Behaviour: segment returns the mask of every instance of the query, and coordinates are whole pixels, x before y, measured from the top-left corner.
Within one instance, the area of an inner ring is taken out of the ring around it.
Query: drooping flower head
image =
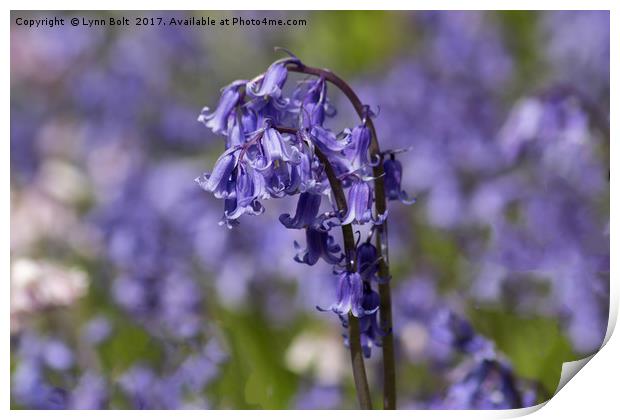
[[[346,251],[351,254],[342,272],[345,256],[330,230],[335,226],[381,224],[386,220],[387,213],[373,215],[374,191],[370,168],[378,164],[380,156],[369,156],[372,133],[367,119],[372,115],[366,110],[361,124],[338,131],[325,126],[326,118],[334,115],[336,111],[330,104],[325,76],[312,77],[298,83],[290,96],[286,94],[285,86],[290,66],[301,64],[297,58],[291,57],[273,63],[264,73],[248,81],[236,81],[224,89],[215,112],[204,111],[199,119],[215,133],[225,136],[226,150],[216,162],[212,172],[196,179],[201,188],[224,200],[224,216],[221,223],[229,227],[237,226],[242,215],[259,215],[265,210],[261,200],[280,198],[299,194],[295,214],[282,214],[278,220],[288,229],[305,229],[306,247],[294,242],[296,253],[294,261],[312,266],[321,259],[333,266],[338,274],[337,300],[329,309],[344,319],[349,313],[360,319],[362,347],[365,355],[369,357],[371,347],[380,345],[382,333],[377,324],[378,295],[372,288],[372,283],[382,281],[377,275],[381,255],[369,241]],[[400,190],[402,167],[394,159],[385,162],[385,181],[388,199],[406,197]],[[346,197],[346,212],[342,200],[343,193]]]

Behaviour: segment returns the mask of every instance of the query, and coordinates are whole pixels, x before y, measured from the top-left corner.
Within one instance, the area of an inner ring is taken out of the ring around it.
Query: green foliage
[[[293,34],[294,39],[290,48],[307,62],[311,62],[320,67],[330,67],[345,76],[369,70],[373,70],[382,65],[402,49],[404,43],[411,44],[411,27],[405,14],[386,11],[318,11],[308,16],[308,26],[304,29],[299,28]]]
[[[535,11],[500,11],[495,15],[503,33],[506,46],[515,59],[516,76],[513,88],[508,96],[520,95],[525,90],[533,89],[532,83],[538,81],[542,81],[541,74],[543,72],[540,61],[540,55],[538,51],[540,40],[539,28],[538,25],[539,13]]]
[[[551,396],[557,388],[561,372],[562,363],[580,358],[572,352],[570,342],[561,332],[557,321],[551,318],[537,317],[524,317],[514,314],[491,309],[471,309],[470,318],[475,328],[482,334],[494,340],[499,350],[509,358],[517,375],[541,383]]]
[[[416,256],[416,263],[419,265],[432,267],[438,273],[439,287],[440,291],[445,291],[456,287],[459,279],[458,264],[461,255],[458,246],[453,237],[449,234],[439,229],[435,229],[427,224],[420,224],[416,226],[417,248],[414,252]]]
[[[124,320],[123,322],[116,323],[115,328],[115,332],[109,339],[102,343],[98,350],[103,370],[113,377],[122,373],[136,363],[149,364],[156,367],[158,363],[163,360],[163,352],[154,339],[144,330]]]
[[[403,360],[398,368],[397,381],[397,389],[402,398],[408,398],[412,396],[422,399],[430,398],[436,394],[438,389],[441,389],[442,383],[441,378],[432,371],[426,363],[417,363],[415,364],[407,363]]]
[[[210,387],[211,394],[217,402],[215,406],[223,408],[260,409],[287,409],[290,401],[296,390],[297,377],[285,367],[283,355],[291,341],[295,328],[283,329],[275,328],[259,311],[233,312],[223,309],[219,313],[222,331],[226,334],[226,343],[231,357],[222,367],[221,377]]]

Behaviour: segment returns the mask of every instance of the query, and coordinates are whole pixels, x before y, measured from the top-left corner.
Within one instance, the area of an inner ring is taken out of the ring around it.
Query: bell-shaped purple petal
[[[369,164],[368,153],[371,137],[371,133],[368,127],[364,124],[355,127],[350,134],[350,142],[348,146],[344,151],[345,155],[350,161],[353,170],[361,168]]]
[[[241,107],[239,116],[236,112],[229,115],[228,128],[227,147],[239,146],[246,143],[248,134],[257,131],[258,127],[257,124],[257,116],[254,111],[246,107]]]
[[[293,95],[299,102],[299,111],[300,125],[302,128],[309,129],[313,126],[322,126],[325,119],[327,103],[327,85],[322,77],[312,81],[308,88],[308,83],[301,84]]]
[[[406,192],[401,189],[402,175],[402,165],[397,159],[386,159],[383,164],[385,176],[385,189],[388,200],[398,200],[405,204],[411,204],[415,202],[415,199],[409,199]]]
[[[314,225],[321,203],[321,196],[318,194],[314,194],[305,192],[300,194],[296,210],[295,216],[291,218],[290,214],[282,214],[279,218],[280,222],[288,229],[302,229]]]
[[[339,274],[337,294],[336,302],[327,309],[317,308],[320,310],[331,310],[336,313],[343,316],[351,312],[354,316],[359,318],[369,313],[375,312],[377,308],[367,311],[363,308],[364,294],[364,286],[360,274],[355,272],[344,271]]]
[[[242,207],[246,206],[259,196],[260,192],[260,184],[261,180],[260,176],[257,176],[253,170],[249,170],[241,166],[239,169],[236,185],[236,196],[238,205]]]
[[[213,113],[209,113],[209,108],[204,108],[201,114],[198,118],[198,121],[202,122],[207,127],[217,134],[226,134],[227,132],[229,116],[239,101],[240,97],[239,89],[246,84],[246,81],[235,81],[223,89],[218,105]]]
[[[267,128],[264,133],[261,141],[262,147],[267,164],[272,164],[277,161],[287,162],[291,162],[295,164],[299,163],[301,158],[300,154],[297,148],[291,147],[291,151],[288,150],[283,138],[281,134],[275,128]]]
[[[224,219],[220,224],[226,224],[229,228],[237,224],[236,220],[244,214],[257,215],[262,213],[264,208],[258,199],[268,198],[269,196],[265,188],[265,183],[263,177],[256,171],[247,165],[241,163],[232,175],[227,184],[228,193],[225,202]],[[230,192],[234,190],[234,195]]]
[[[372,212],[371,208],[372,204],[371,190],[368,184],[359,178],[353,182],[348,192],[348,210],[341,223],[344,225],[352,223],[364,224],[372,220]]]
[[[313,265],[322,257],[328,264],[338,264],[345,257],[340,253],[341,249],[332,236],[324,229],[318,229],[314,227],[308,227],[306,230],[307,249],[300,251],[301,247],[297,242],[294,243],[295,247],[299,252],[294,258],[296,262]]]
[[[366,358],[371,357],[371,351],[373,347],[380,347],[382,344],[382,338],[386,336],[389,332],[382,329],[379,325],[377,318],[380,300],[378,293],[372,290],[367,283],[363,283],[363,296],[361,302],[361,311],[362,315],[359,317],[360,333],[360,340],[363,353]],[[343,314],[339,314],[343,327],[348,329],[348,320]],[[345,347],[349,347],[349,338],[347,334],[343,334]],[[318,310],[324,310],[320,308]]]
[[[279,98],[281,95],[281,90],[287,78],[286,61],[279,61],[272,64],[262,76],[247,83],[247,92],[256,97],[263,97],[268,96],[274,98]]]
[[[195,179],[196,182],[205,190],[214,194],[215,198],[226,198],[230,196],[228,185],[229,180],[237,164],[237,155],[234,149],[229,149],[220,156],[216,162],[212,174],[204,174],[204,175]]]

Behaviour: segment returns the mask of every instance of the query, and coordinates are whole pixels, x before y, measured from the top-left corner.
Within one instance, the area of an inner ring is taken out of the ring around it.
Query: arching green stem
[[[377,215],[384,214],[387,208],[384,181],[383,158],[378,141],[375,127],[366,107],[353,90],[345,81],[329,70],[310,67],[300,63],[290,63],[287,67],[289,71],[322,77],[340,89],[352,104],[360,118],[364,121],[371,133],[371,142],[369,150],[371,157],[379,157],[379,164],[373,168],[375,199],[375,210]],[[392,312],[391,293],[389,281],[379,285],[380,303],[380,325],[387,334],[383,338],[383,395],[384,409],[396,409],[395,369],[394,344],[392,329]],[[375,245],[382,257],[379,263],[379,275],[385,279],[390,279],[387,239],[387,221],[375,228]]]

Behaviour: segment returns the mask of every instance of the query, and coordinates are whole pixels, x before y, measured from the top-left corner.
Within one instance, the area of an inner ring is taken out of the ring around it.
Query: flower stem
[[[350,311],[348,317],[349,339],[349,345],[354,381],[359,404],[362,409],[372,409],[372,402],[368,384],[360,338],[360,330],[359,321]],[[345,194],[341,183],[327,157],[317,148],[315,148],[315,154],[324,166],[337,207],[342,213],[346,213],[348,208]],[[341,226],[342,231],[347,269],[353,273],[356,269],[356,260],[355,255],[356,251],[355,240],[351,224]],[[275,127],[278,131],[291,134],[294,134],[297,130],[289,128]]]
[[[365,365],[361,346],[359,321],[350,311],[348,315],[349,339],[349,344],[354,380],[359,403],[362,409],[372,409],[372,403],[365,369]],[[325,155],[316,147],[315,153],[324,166],[338,209],[343,213],[347,212],[347,207],[346,197],[340,181],[336,175],[330,163]],[[355,255],[356,250],[355,245],[355,241],[351,224],[342,225],[342,231],[347,269],[351,271],[355,271],[356,260]]]
[[[287,66],[289,71],[322,77],[340,89],[350,101],[360,118],[365,122],[371,133],[371,142],[369,150],[371,157],[378,156],[380,160],[378,165],[373,167],[375,198],[375,210],[377,215],[384,214],[387,208],[383,175],[383,159],[377,137],[376,130],[365,106],[351,87],[345,81],[329,70],[311,67],[295,62]],[[380,307],[379,311],[381,327],[387,333],[383,339],[383,401],[384,409],[396,409],[395,369],[394,342],[392,328],[391,292],[389,282],[379,285]],[[382,257],[379,263],[379,276],[384,279],[390,279],[387,239],[387,220],[381,225],[376,226],[375,245]]]

